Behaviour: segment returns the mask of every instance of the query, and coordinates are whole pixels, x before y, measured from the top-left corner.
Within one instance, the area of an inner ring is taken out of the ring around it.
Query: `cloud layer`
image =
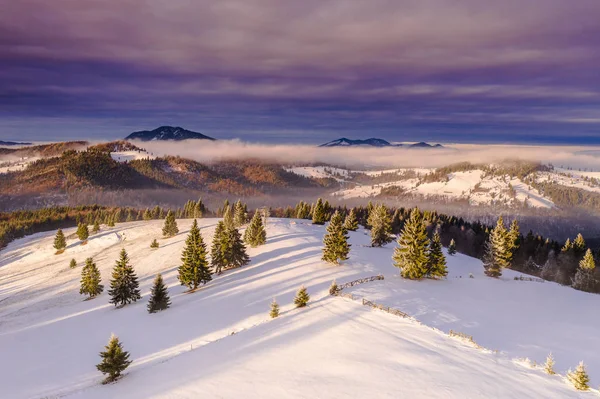
[[[494,3],[475,0],[370,1],[366,2],[340,0],[304,1],[249,0],[212,2],[122,0],[118,2],[95,0],[16,1],[0,0],[4,5],[0,20],[0,136],[18,137],[20,125],[34,132],[47,125],[47,134],[113,134],[116,127],[148,128],[170,123],[225,137],[260,135],[267,132],[281,140],[295,139],[288,131],[306,132],[295,141],[337,137],[342,130],[358,135],[383,135],[390,139],[442,139],[448,136],[460,139],[487,140],[538,140],[565,135],[595,142],[600,126],[600,23],[600,3],[596,0],[546,0],[542,6],[535,0],[509,0]]]

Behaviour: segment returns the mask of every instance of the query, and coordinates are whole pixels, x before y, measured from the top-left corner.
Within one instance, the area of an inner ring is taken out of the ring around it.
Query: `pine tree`
[[[92,233],[97,233],[100,229],[100,227],[98,219],[97,218],[94,222],[92,230]]]
[[[228,229],[233,228],[236,226],[235,225],[231,208],[228,204],[224,209],[223,214],[223,222],[225,226]]]
[[[370,213],[368,220],[368,224],[371,228],[371,245],[374,247],[380,247],[394,240],[391,235],[391,219],[387,208],[384,204],[380,204],[375,206]]]
[[[567,378],[576,389],[579,390],[585,391],[589,389],[589,377],[585,369],[585,366],[583,362],[580,362],[575,371],[568,370],[567,374]]]
[[[586,244],[584,239],[582,235],[579,233],[573,242],[572,247],[576,254],[580,256],[582,254],[586,251]]]
[[[402,232],[397,241],[398,245],[395,249],[393,257],[394,266],[400,268],[402,277],[410,279],[421,279],[427,272],[429,260],[428,253],[429,240],[427,236],[425,227],[421,213],[418,208],[414,208],[411,213],[409,218],[405,224]]]
[[[76,267],[77,265],[77,263],[75,259],[73,259],[75,258],[71,259],[69,266],[72,269]]]
[[[358,221],[356,216],[356,212],[354,208],[352,208],[349,213],[346,217],[344,223],[344,228],[349,231],[356,231],[358,228]]]
[[[108,292],[111,298],[109,302],[117,306],[122,306],[141,299],[138,280],[133,267],[129,263],[129,259],[126,250],[122,249],[119,260],[117,260],[112,273],[112,279],[110,283],[110,288]]]
[[[222,250],[224,264],[225,264],[227,268],[235,268],[243,266],[249,263],[250,260],[246,252],[246,248],[242,240],[241,235],[238,229],[234,227],[227,229],[225,229],[222,242],[226,247]]]
[[[487,276],[496,278],[501,276],[502,272],[500,267],[495,258],[494,249],[493,245],[489,239],[484,243],[483,265],[485,270],[484,272]]]
[[[588,248],[583,258],[579,263],[579,267],[574,277],[572,287],[576,289],[589,292],[593,291],[595,283],[594,272],[595,274],[595,267],[596,267],[592,251]]]
[[[313,224],[322,225],[324,224],[326,220],[326,216],[323,202],[321,198],[318,198],[316,205],[314,207],[312,214],[312,222]]]
[[[555,362],[552,353],[550,353],[547,357],[546,361],[544,365],[544,370],[547,374],[552,375],[556,374],[555,373],[554,368]]]
[[[221,274],[224,267],[226,267],[224,253],[223,255],[223,250],[226,250],[227,246],[225,242],[226,239],[225,234],[225,226],[223,221],[219,221],[216,226],[211,247],[211,265],[214,270],[216,274]]]
[[[256,247],[262,245],[266,243],[266,232],[263,225],[261,215],[257,209],[249,225],[244,234],[244,242],[252,247]]]
[[[298,291],[294,300],[294,304],[295,304],[297,308],[305,307],[309,301],[310,297],[305,287],[302,285],[300,289]]]
[[[166,237],[171,237],[175,236],[179,232],[174,213],[170,210],[169,210],[166,216],[163,229],[162,228],[163,236]]]
[[[82,270],[81,279],[80,284],[81,282],[80,293],[82,295],[88,295],[90,300],[103,292],[104,286],[100,284],[101,282],[101,277],[100,272],[97,267],[92,258],[87,258],[85,265]]]
[[[147,221],[152,219],[152,214],[151,212],[147,207],[143,214],[143,220]]]
[[[114,217],[113,215],[109,215],[108,217],[107,224],[108,227],[114,227],[115,225]]]
[[[565,242],[564,246],[563,246],[561,251],[563,252],[567,252],[573,248],[573,244],[571,242],[569,238],[567,238]]]
[[[338,265],[340,261],[347,260],[350,249],[347,232],[343,225],[343,217],[337,210],[333,215],[329,224],[326,229],[327,233],[325,235],[323,240],[324,244],[322,260]]]
[[[78,224],[78,228],[76,233],[79,239],[82,241],[82,245],[87,242],[88,236],[89,238],[89,233],[88,226],[83,223]]]
[[[205,207],[201,199],[199,199],[194,205],[193,213],[193,217],[196,218],[202,218],[204,215],[206,211]]]
[[[65,249],[67,245],[66,244],[66,240],[63,232],[62,229],[58,229],[54,241],[54,247],[57,251],[56,254],[60,254],[60,253],[64,252]]]
[[[507,256],[508,256],[507,261],[509,264],[512,263],[512,260],[516,251],[520,245],[520,230],[519,225],[516,219],[512,221],[509,231],[508,230],[506,237],[506,244],[508,253]]]
[[[451,239],[450,243],[448,247],[448,254],[452,256],[456,254],[457,250],[456,249],[456,244],[454,239]]]
[[[153,239],[153,240],[150,245],[150,248],[157,249],[155,248],[159,248],[159,244],[157,240],[158,239]]]
[[[279,306],[275,299],[273,299],[272,303],[271,301],[270,313],[269,313],[271,318],[277,318],[279,315]]]
[[[109,383],[118,379],[123,371],[133,362],[129,360],[129,353],[123,350],[122,344],[120,343],[118,338],[113,334],[110,339],[108,344],[105,348],[105,351],[101,352],[100,354],[102,361],[96,366],[98,370],[107,376],[103,383]]]
[[[182,265],[178,268],[180,284],[186,286],[191,290],[195,290],[201,284],[205,284],[212,280],[211,272],[207,258],[206,246],[201,235],[196,219],[195,218],[186,241],[181,257]]]
[[[500,277],[502,273],[501,269],[510,267],[512,256],[512,249],[509,245],[509,241],[507,232],[503,222],[503,218],[500,216],[494,229],[490,233],[485,247],[484,262],[485,274],[491,277]]]
[[[329,290],[329,294],[332,296],[337,295],[339,292],[340,291],[338,286],[335,280],[336,279],[334,279],[331,284]]]
[[[442,250],[442,246],[440,237],[437,231],[430,242],[428,254],[428,267],[426,275],[428,277],[445,277],[447,274],[446,260]]]
[[[240,199],[235,203],[234,208],[234,219],[233,223],[236,228],[238,228],[242,226],[246,223],[246,213],[245,208]]]
[[[160,272],[156,277],[153,284],[149,301],[147,308],[149,313],[155,313],[156,311],[163,310],[167,309],[170,305],[170,300],[167,288],[164,283]]]

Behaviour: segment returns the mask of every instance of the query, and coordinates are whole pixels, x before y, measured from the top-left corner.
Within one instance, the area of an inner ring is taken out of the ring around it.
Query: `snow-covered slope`
[[[551,350],[555,354],[560,374],[580,360],[586,361],[594,386],[600,383],[600,360],[592,349],[600,347],[599,320],[592,316],[600,303],[600,297],[550,283],[515,281],[510,270],[498,281],[483,276],[480,261],[460,255],[449,257],[450,276],[446,281],[402,281],[390,261],[393,245],[383,248],[368,248],[369,237],[362,231],[351,233],[352,249],[350,259],[342,266],[331,266],[320,261],[323,226],[313,226],[302,220],[270,219],[266,246],[249,250],[252,264],[219,276],[195,293],[187,293],[176,281],[176,268],[191,220],[179,220],[180,234],[171,239],[159,239],[160,249],[150,250],[151,239],[160,237],[162,221],[124,223],[101,231],[84,246],[70,238],[65,254],[53,255],[53,233],[42,233],[15,241],[0,253],[0,377],[3,398],[79,397],[83,398],[220,397],[275,398],[332,397],[423,398],[534,397],[594,397],[594,393],[580,395],[559,376],[546,376],[541,370],[525,367],[513,358],[527,356],[540,363]],[[112,268],[121,248],[126,248],[139,278],[143,299],[119,310],[108,304],[108,293],[86,302],[78,294],[81,265],[86,257],[94,257],[107,289]],[[326,292],[332,279],[343,282],[383,272],[386,280],[355,287],[353,293],[401,308],[426,325],[361,306],[360,301],[329,297]],[[102,377],[96,369],[99,354],[112,332],[118,335],[134,361],[124,378],[112,385],[100,385]],[[172,308],[150,316],[145,309],[153,277],[162,272],[171,294]],[[474,335],[476,342],[500,352],[481,350],[443,334],[451,328]],[[293,309],[294,293],[304,283],[312,297],[308,309]],[[202,219],[201,226],[205,242],[210,243],[217,219]],[[282,307],[281,317],[272,321],[268,316],[269,305],[274,296]],[[79,261],[76,270],[67,267],[71,257]],[[68,237],[75,229],[65,230]]]

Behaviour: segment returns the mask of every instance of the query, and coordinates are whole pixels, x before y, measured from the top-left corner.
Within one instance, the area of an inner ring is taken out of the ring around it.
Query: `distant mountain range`
[[[339,139],[328,142],[329,143],[322,144],[318,147],[339,147],[362,146],[385,147],[393,147],[416,148],[443,148],[443,146],[439,144],[434,145],[423,142],[416,143],[412,144],[393,144],[383,139],[375,138],[371,138],[363,140],[359,139],[353,140],[344,137]]]
[[[169,140],[178,141],[192,139],[215,140],[214,138],[204,135],[200,133],[187,130],[181,127],[166,126],[162,126],[158,128],[150,131],[149,130],[133,132],[124,139],[127,140],[154,141],[157,140]]]
[[[27,142],[20,142],[2,141],[0,139],[0,146],[8,146],[25,145],[30,145],[33,143]]]

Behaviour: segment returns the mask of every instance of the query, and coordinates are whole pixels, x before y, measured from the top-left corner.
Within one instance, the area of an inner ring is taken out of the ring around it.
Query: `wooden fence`
[[[383,280],[385,276],[381,275],[376,275],[378,276],[374,276],[360,279],[345,283],[338,286],[338,290],[341,291],[344,289],[357,285],[361,284],[378,280]]]

